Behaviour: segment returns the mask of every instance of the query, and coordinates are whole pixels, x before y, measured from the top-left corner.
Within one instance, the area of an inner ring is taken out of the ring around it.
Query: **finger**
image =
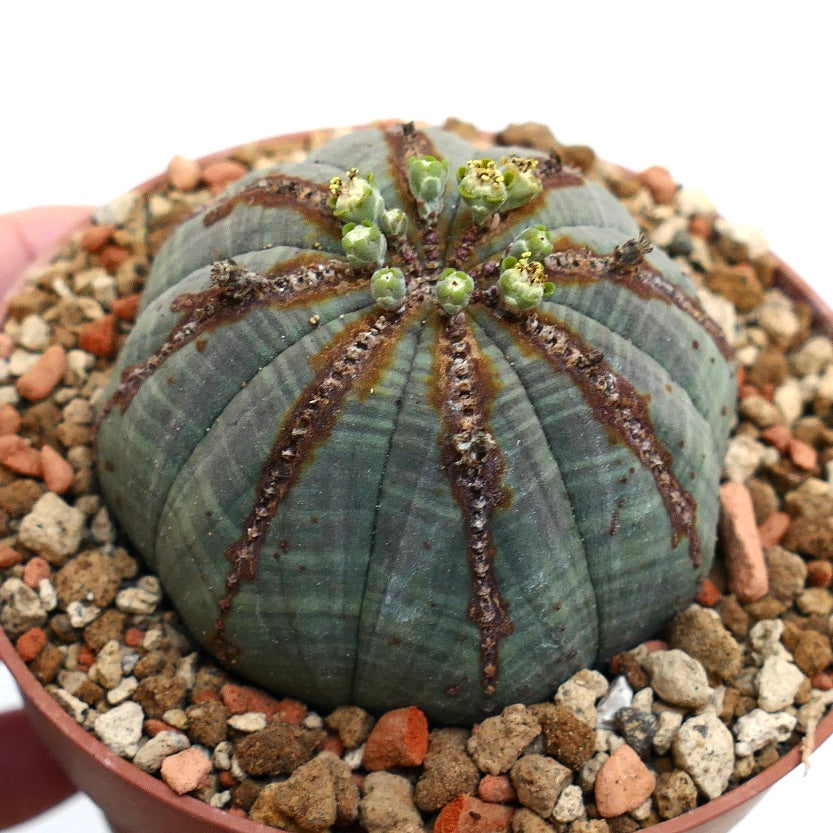
[[[50,206],[27,209],[0,216],[0,296],[5,295],[26,267],[40,254],[48,249],[75,228],[90,218],[91,208],[71,206]]]

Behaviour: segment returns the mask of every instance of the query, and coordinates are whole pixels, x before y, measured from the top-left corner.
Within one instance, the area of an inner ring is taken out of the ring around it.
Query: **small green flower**
[[[411,156],[408,160],[408,182],[410,190],[416,201],[420,216],[423,220],[434,221],[443,209],[444,202],[443,198],[447,183],[448,167],[447,161],[438,159],[429,155],[419,158]]]
[[[407,233],[408,223],[408,218],[404,211],[400,208],[392,208],[383,214],[380,221],[380,228],[385,234],[395,240],[404,239]]]
[[[330,181],[330,189],[331,195],[327,204],[332,209],[334,216],[342,221],[360,223],[367,221],[377,224],[385,209],[384,200],[381,194],[374,184],[373,174],[368,174],[366,178],[359,177],[357,169],[353,168],[346,172],[345,178],[335,176]]]
[[[508,250],[508,255],[520,259],[525,253],[529,253],[530,260],[541,261],[554,250],[550,235],[546,227],[541,224],[524,229],[521,233],[511,244]]]
[[[376,270],[371,277],[370,282],[371,294],[378,305],[387,310],[396,310],[401,307],[407,292],[405,277],[401,269],[394,267],[385,267]]]
[[[457,174],[459,195],[468,204],[476,222],[481,223],[490,215],[500,210],[507,198],[508,193],[503,174],[492,159],[469,160],[466,165],[459,168]]]
[[[387,249],[387,243],[386,239],[377,226],[368,221],[359,224],[351,222],[344,226],[342,232],[342,247],[349,263],[356,266],[381,266],[384,262]]]
[[[504,308],[511,312],[523,312],[538,306],[542,300],[554,292],[554,283],[543,281],[544,269],[541,263],[530,259],[530,252],[524,252],[522,258],[506,257],[501,264],[501,273],[497,286]]]
[[[500,210],[507,211],[524,205],[539,194],[542,189],[541,183],[534,171],[538,164],[537,159],[512,155],[501,159],[501,167],[507,192],[506,199]]]
[[[450,268],[446,268],[441,274],[436,285],[436,295],[438,303],[442,310],[449,315],[453,315],[461,311],[468,303],[474,288],[474,281],[467,273]]]

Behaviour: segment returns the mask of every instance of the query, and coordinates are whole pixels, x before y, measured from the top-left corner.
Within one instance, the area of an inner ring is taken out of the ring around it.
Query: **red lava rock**
[[[648,189],[657,203],[668,203],[673,199],[678,187],[671,176],[668,170],[659,166],[651,166],[637,175],[638,181]]]
[[[818,453],[814,447],[803,441],[794,438],[790,441],[788,451],[790,459],[797,467],[807,471],[812,470],[818,465]]]
[[[207,755],[200,749],[196,747],[191,747],[163,759],[160,773],[162,778],[177,794],[182,795],[198,788],[206,783],[212,768],[211,762]]]
[[[808,578],[807,582],[810,586],[817,587],[828,587],[833,579],[833,564],[825,560],[812,560],[807,562]]]
[[[196,705],[204,702],[213,701],[220,701],[220,696],[218,692],[212,689],[204,689],[193,694],[191,698],[191,703]]]
[[[279,701],[265,693],[252,687],[228,683],[221,687],[219,694],[223,703],[232,715],[250,712],[262,712],[269,718],[279,712],[280,706]]]
[[[478,788],[478,797],[484,801],[491,803],[506,804],[516,800],[516,792],[509,775],[496,775],[486,774],[481,778]]]
[[[720,527],[729,578],[729,589],[744,603],[756,601],[766,595],[768,588],[768,577],[762,547],[755,521],[752,499],[748,489],[743,483],[732,481],[720,485],[721,514]]]
[[[772,513],[759,525],[758,530],[760,542],[762,547],[774,546],[781,542],[790,526],[791,518],[787,513],[777,511]]]
[[[760,434],[761,439],[777,448],[782,454],[786,452],[793,438],[789,427],[783,424],[776,424],[763,429]]]
[[[40,452],[32,447],[26,440],[16,435],[1,435],[0,440],[0,462],[8,468],[25,476],[39,478],[42,474],[42,460]]]
[[[2,546],[0,549],[0,568],[7,568],[23,562],[23,556],[18,552],[12,548],[7,546]]]
[[[247,168],[242,164],[233,160],[224,160],[208,164],[202,171],[202,179],[210,188],[213,193],[217,193],[222,190],[228,185],[246,175],[248,172]]]
[[[80,244],[87,252],[94,253],[100,251],[106,243],[110,240],[111,236],[115,230],[115,224],[104,224],[100,225],[92,225],[85,229],[82,234],[80,240]]]
[[[129,250],[122,246],[110,244],[103,247],[98,253],[98,259],[102,266],[110,273],[114,272],[127,260],[130,255]]]
[[[433,833],[503,833],[510,829],[514,808],[505,805],[485,802],[471,796],[461,795],[445,806],[438,815],[434,823]]]
[[[166,731],[178,731],[177,729],[159,718],[149,718],[144,721],[143,726],[144,732],[151,737],[154,737],[160,733]]]
[[[167,177],[170,184],[177,189],[184,191],[190,191],[198,186],[201,176],[201,170],[199,162],[177,155],[172,158],[167,167]]]
[[[691,218],[689,222],[688,229],[691,234],[704,239],[707,239],[711,237],[713,229],[712,224],[704,217],[699,215]]]
[[[17,392],[24,398],[30,401],[39,401],[47,397],[63,377],[67,364],[65,348],[58,344],[52,344],[42,355],[35,365],[18,378],[16,385]]]
[[[86,671],[90,668],[95,661],[95,654],[86,645],[82,645],[78,652],[77,663],[79,669]]]
[[[307,710],[305,704],[297,700],[289,698],[285,698],[278,702],[275,713],[282,720],[288,723],[296,725],[300,725],[306,715]]]
[[[231,789],[236,786],[238,782],[231,772],[223,770],[225,771],[220,771],[217,777],[218,783],[223,789]]]
[[[23,576],[23,580],[26,585],[36,590],[41,580],[47,578],[51,575],[51,566],[42,556],[35,556],[28,561],[24,569]]]
[[[81,330],[78,337],[78,344],[79,348],[100,357],[110,357],[115,350],[116,330],[115,314],[109,313],[84,325]]]
[[[616,749],[603,764],[597,775],[594,789],[596,805],[602,818],[609,818],[630,812],[638,807],[651,795],[656,785],[655,777],[631,747],[626,744]]]
[[[47,637],[44,631],[39,627],[32,627],[25,632],[17,639],[16,644],[17,652],[24,661],[28,663],[37,658],[47,643]]]
[[[139,292],[116,300],[112,306],[112,313],[120,320],[130,322],[135,320],[137,313],[141,296]]]
[[[819,672],[810,679],[811,686],[813,688],[825,691],[833,689],[833,674],[826,672]]]
[[[390,711],[382,715],[373,728],[366,742],[364,757],[364,768],[369,771],[376,771],[390,768],[394,766],[416,766],[421,765],[428,751],[428,724],[424,713],[415,706]]]
[[[135,627],[131,627],[124,632],[123,639],[125,644],[129,647],[138,647],[142,645],[145,637],[145,632],[140,629]]]
[[[16,434],[20,427],[21,422],[21,418],[17,410],[11,405],[7,403],[0,404],[0,435],[12,435]]]
[[[711,607],[720,599],[722,595],[714,583],[707,576],[704,580],[697,598],[698,603],[706,607]]]
[[[339,757],[343,754],[345,747],[338,735],[334,733],[328,733],[328,734],[319,746],[319,750],[331,752]]]
[[[50,491],[61,494],[67,491],[74,481],[74,471],[70,463],[54,449],[48,445],[43,445],[40,452],[44,483]]]

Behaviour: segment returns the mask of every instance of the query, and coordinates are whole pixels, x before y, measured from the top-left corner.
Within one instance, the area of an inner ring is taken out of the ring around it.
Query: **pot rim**
[[[130,761],[118,755],[66,713],[21,659],[6,632],[0,626],[0,659],[5,663],[20,689],[24,702],[24,711],[42,716],[91,759],[127,784],[177,812],[184,812],[194,820],[213,826],[225,833],[287,833],[280,828],[264,825],[251,819],[238,817],[188,795],[178,795],[161,780],[141,770]],[[773,764],[735,788],[685,813],[647,828],[652,833],[685,833],[763,796],[765,791],[801,763],[801,745],[798,744]],[[780,257],[770,251],[776,262],[773,284],[793,299],[809,304],[813,312],[812,327],[833,339],[833,311],[817,292]],[[243,143],[196,159],[203,165],[228,158],[236,152],[255,146],[279,148],[305,142],[316,133],[349,132],[370,127],[383,128],[402,123],[401,119],[381,119],[371,123],[344,128],[323,128],[296,132]],[[89,221],[83,222],[27,267],[9,293],[16,292],[31,272],[46,263],[75,233],[88,226],[98,209],[94,208]],[[833,709],[830,709],[814,730],[814,750],[833,733]],[[162,172],[133,187],[128,193],[144,193],[166,180],[166,173]],[[493,141],[496,134],[480,131],[481,140]],[[417,127],[425,127],[425,123],[417,122]],[[75,781],[70,771],[70,780]]]

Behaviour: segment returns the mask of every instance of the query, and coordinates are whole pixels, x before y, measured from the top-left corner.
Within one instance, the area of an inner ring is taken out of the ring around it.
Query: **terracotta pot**
[[[147,774],[113,752],[66,714],[29,670],[4,632],[0,629],[0,659],[6,664],[21,690],[26,715],[35,731],[73,785],[88,795],[102,810],[116,833],[142,833],[171,830],[180,833],[266,833],[277,829],[214,808],[192,797],[176,795],[164,782]],[[649,828],[654,833],[725,833],[748,813],[769,787],[800,764],[800,751],[796,747],[771,766],[737,788],[694,810]],[[815,292],[786,264],[780,261],[775,278],[776,285],[792,298],[803,301],[813,308],[815,329],[833,338],[833,313]],[[816,746],[826,740],[833,731],[833,714],[831,710],[820,723],[815,734]],[[294,134],[267,140],[271,147],[295,146],[311,134]],[[227,158],[232,149],[202,159],[202,163]],[[137,190],[145,190],[161,182],[161,175],[141,185]],[[21,725],[16,716],[0,723],[1,728]],[[66,792],[56,786],[53,799],[60,800]],[[0,745],[14,740],[0,736]]]

